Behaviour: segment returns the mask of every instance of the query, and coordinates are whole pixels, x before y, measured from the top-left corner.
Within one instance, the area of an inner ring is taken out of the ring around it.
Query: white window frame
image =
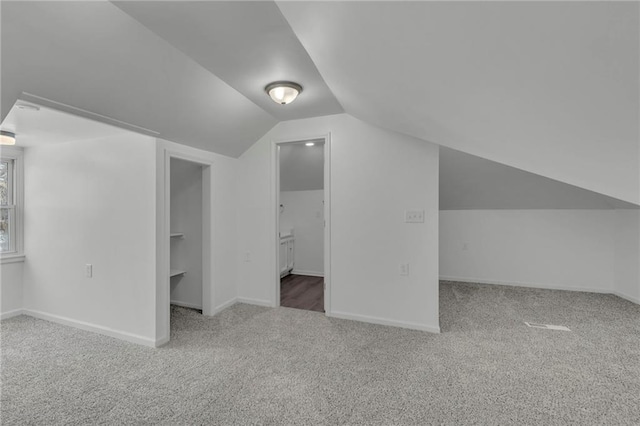
[[[2,146],[0,149],[0,158],[3,160],[11,160],[12,166],[9,171],[12,173],[12,187],[8,189],[11,191],[13,203],[9,208],[12,215],[12,219],[10,223],[10,230],[11,242],[10,251],[0,253],[0,264],[19,262],[24,261],[24,240],[23,223],[24,201],[23,162],[23,150],[19,148]]]

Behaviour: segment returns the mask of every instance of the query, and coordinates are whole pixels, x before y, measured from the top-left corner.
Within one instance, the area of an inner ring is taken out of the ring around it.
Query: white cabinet
[[[280,250],[279,254],[280,272],[281,277],[288,274],[293,270],[294,266],[295,241],[293,235],[289,235],[280,238]]]

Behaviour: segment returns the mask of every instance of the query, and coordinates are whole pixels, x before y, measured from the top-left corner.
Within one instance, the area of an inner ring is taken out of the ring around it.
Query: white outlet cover
[[[405,223],[424,223],[424,210],[406,210],[405,213]]]
[[[405,264],[400,264],[399,271],[400,275],[403,276],[408,276],[409,274],[409,264],[407,263],[403,263]]]

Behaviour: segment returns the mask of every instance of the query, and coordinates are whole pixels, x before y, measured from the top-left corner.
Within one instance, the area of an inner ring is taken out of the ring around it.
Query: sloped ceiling
[[[640,208],[636,205],[561,182],[448,148],[440,147],[440,210],[531,209],[636,209]]]
[[[277,2],[51,2],[2,2],[2,96],[1,113],[3,120],[17,98],[56,102],[118,120],[163,138],[236,158],[280,120],[346,112],[371,123],[568,184],[636,204],[640,203],[639,91],[639,3],[633,2]],[[262,91],[266,82],[278,79],[296,79],[306,87],[298,102],[284,107],[272,103]]]
[[[278,2],[279,7],[347,113],[377,125],[635,203],[640,202],[639,155],[639,2]]]
[[[231,156],[238,156],[279,121],[183,53],[144,27],[109,2],[2,2],[2,119],[23,91],[155,131],[163,138]]]
[[[341,113],[343,109],[327,86],[307,53],[274,2],[268,1],[251,2],[197,1],[117,1],[116,5],[158,35],[176,47],[279,120],[287,120]],[[290,80],[303,84],[304,90],[294,104],[282,106],[275,103],[264,93],[264,88],[268,83],[281,80]]]
[[[17,133],[16,145],[20,147],[32,147],[67,142],[88,140],[120,136],[128,134],[127,130],[100,122],[83,118],[54,109],[41,107],[37,110],[20,108],[19,105],[26,105],[25,101],[13,107],[2,124],[2,129]]]

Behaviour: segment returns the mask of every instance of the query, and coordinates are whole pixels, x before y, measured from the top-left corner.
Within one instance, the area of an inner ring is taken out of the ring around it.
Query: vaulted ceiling
[[[279,121],[345,112],[371,123],[528,172],[636,204],[640,202],[639,4],[635,2],[283,2],[151,1],[47,2],[2,2],[1,27],[1,119],[19,98],[236,158]],[[282,107],[271,102],[262,89],[268,82],[283,79],[296,80],[305,87],[296,103]],[[464,159],[449,164],[466,164]]]
[[[515,2],[277,2],[280,8],[327,83],[349,114],[383,127],[629,201],[640,202],[639,153],[640,63],[639,2]]]

